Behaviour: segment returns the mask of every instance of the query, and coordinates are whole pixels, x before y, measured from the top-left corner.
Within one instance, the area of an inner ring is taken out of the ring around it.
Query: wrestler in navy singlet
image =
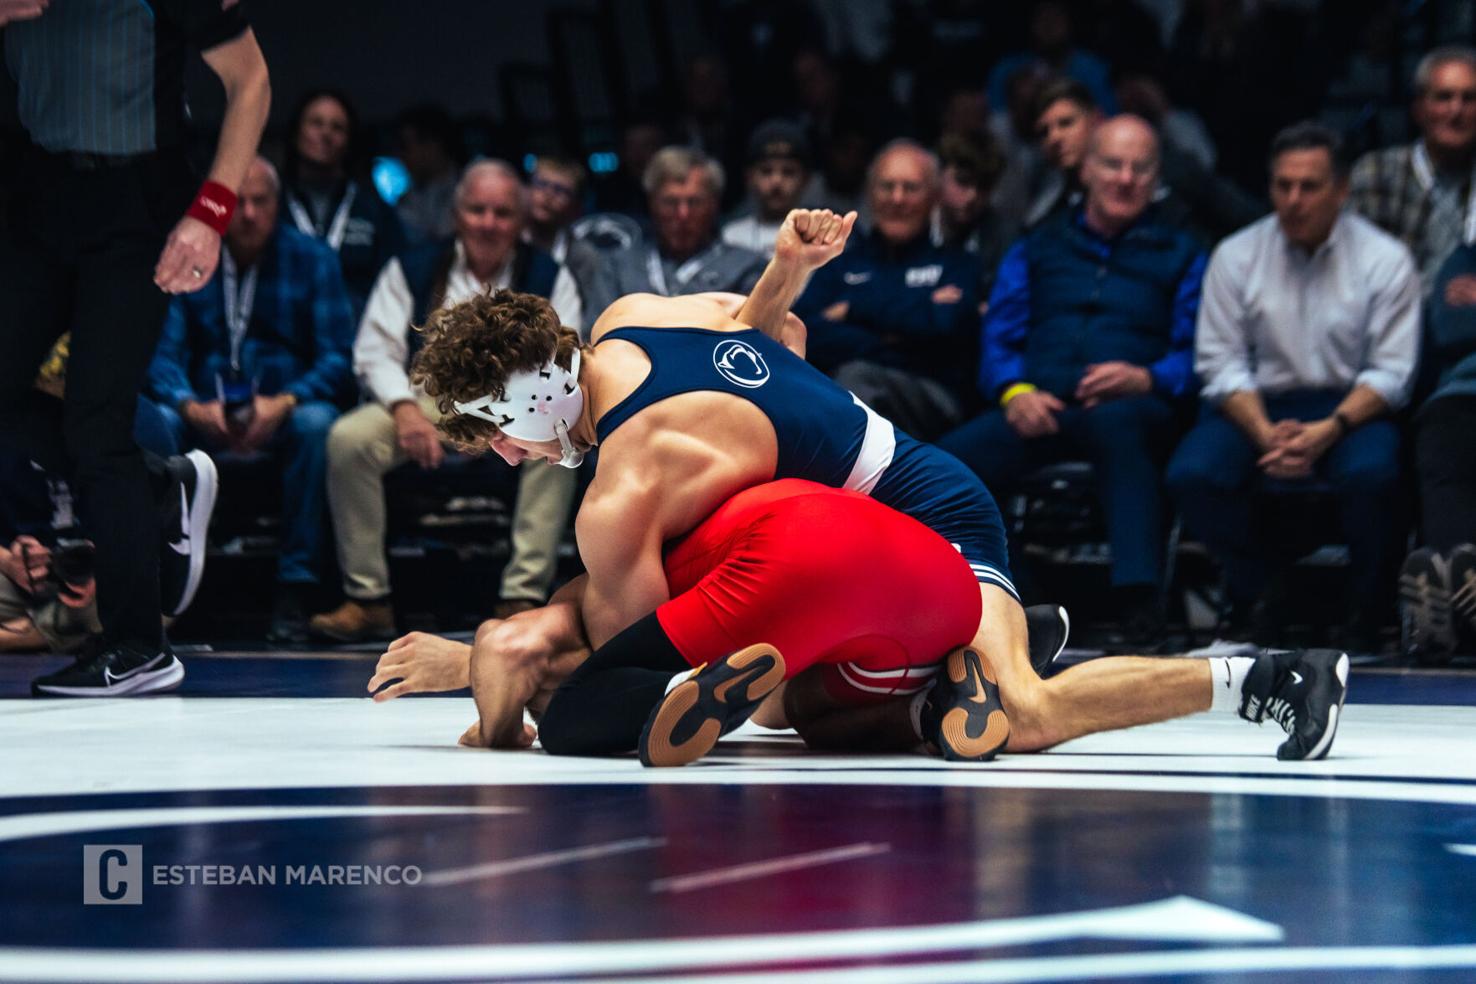
[[[639,346],[651,361],[651,372],[636,390],[599,420],[596,433],[600,442],[638,412],[665,399],[690,392],[717,391],[743,398],[761,410],[775,428],[778,452],[775,479],[796,478],[866,493],[880,502],[922,522],[956,546],[966,558],[978,580],[1000,586],[1018,598],[1009,575],[1004,528],[996,502],[974,473],[951,455],[908,436],[778,342],[753,329],[729,333],[705,329],[624,327],[608,331],[601,340],[620,339]]]

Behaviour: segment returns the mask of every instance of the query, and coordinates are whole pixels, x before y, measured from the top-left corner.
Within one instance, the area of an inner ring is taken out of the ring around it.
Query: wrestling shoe
[[[1460,649],[1463,644],[1468,645],[1476,644],[1476,546],[1463,544],[1454,548],[1450,553],[1448,573],[1451,591],[1450,598],[1455,624],[1453,646]]]
[[[218,493],[218,472],[212,459],[203,451],[196,450],[166,459],[165,468],[172,481],[164,503],[161,519],[164,543],[160,553],[160,596],[164,614],[177,617],[189,607],[200,585],[206,560],[207,531]]]
[[[666,694],[653,710],[641,734],[638,747],[640,761],[647,767],[684,766],[708,754],[721,736],[732,731],[749,718],[762,700],[785,680],[785,661],[774,647],[760,643],[741,649],[716,663],[699,667]]]
[[[1247,675],[1243,688],[1239,714],[1243,719],[1259,724],[1268,716],[1280,724],[1290,737],[1278,747],[1277,758],[1283,760],[1317,760],[1327,756],[1333,742],[1346,696],[1350,660],[1347,654],[1337,650],[1311,650],[1264,653],[1258,657]]]
[[[186,672],[166,640],[159,651],[140,651],[126,645],[105,646],[93,641],[71,666],[36,679],[31,685],[34,696],[93,697],[139,696],[169,691],[179,687]]]
[[[1402,651],[1423,664],[1441,664],[1449,662],[1456,646],[1456,634],[1452,606],[1450,563],[1437,552],[1429,548],[1422,548],[1412,552],[1404,563],[1399,578],[1399,601]]]
[[[993,759],[1009,738],[1009,722],[1003,709],[993,668],[985,658],[971,648],[961,648],[950,653],[923,703],[920,718],[922,739],[948,761],[987,761]]]
[[[1027,639],[1031,664],[1039,676],[1045,677],[1067,644],[1070,631],[1070,618],[1064,606],[1048,604],[1026,607],[1025,614],[1027,625]]]

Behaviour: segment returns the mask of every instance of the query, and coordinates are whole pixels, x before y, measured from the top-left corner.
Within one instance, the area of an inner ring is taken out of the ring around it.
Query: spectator
[[[907,432],[926,440],[965,419],[969,407],[968,354],[975,350],[974,331],[978,309],[978,259],[960,249],[933,245],[928,234],[941,187],[938,158],[912,141],[897,140],[883,149],[872,164],[867,193],[874,222],[867,234],[854,236],[846,252],[816,272],[793,309],[809,326],[808,357],[869,406]]]
[[[580,215],[587,174],[582,166],[570,159],[542,156],[535,160],[528,193],[529,209],[523,238],[549,255],[568,270],[578,289],[584,323],[577,326],[586,337],[595,320],[618,297],[608,259],[590,240],[576,236],[573,226]]]
[[[397,125],[397,152],[411,178],[411,186],[397,202],[396,209],[408,242],[416,244],[447,238],[454,234],[454,195],[458,179],[460,154],[457,130],[448,113],[436,104],[411,108],[400,115]]]
[[[280,643],[303,638],[308,593],[320,580],[327,434],[352,387],[348,356],[353,328],[351,309],[337,261],[326,245],[278,221],[280,186],[274,166],[258,156],[249,168],[220,256],[221,274],[202,290],[173,301],[149,374],[151,392],[170,424],[177,447],[192,443],[212,453],[252,454],[269,451],[282,465],[283,529],[277,568],[278,588],[268,637]]]
[[[283,203],[289,219],[299,232],[322,240],[338,255],[355,322],[361,317],[369,290],[382,265],[405,247],[405,235],[399,219],[392,208],[380,198],[371,181],[361,180],[358,172],[363,166],[357,113],[344,95],[328,90],[314,90],[303,97],[291,119],[284,171]]]
[[[632,120],[620,129],[618,169],[596,185],[597,208],[601,211],[627,215],[640,220],[647,219],[647,196],[643,187],[643,177],[653,157],[669,141],[665,126],[654,116],[641,116]]]
[[[639,244],[612,255],[617,295],[645,292],[668,296],[711,291],[749,292],[761,273],[766,260],[757,253],[724,243],[718,236],[717,217],[725,178],[721,166],[699,151],[676,146],[663,148],[651,159],[643,180],[654,225],[655,244]]]
[[[726,172],[735,170],[744,151],[744,131],[736,119],[735,104],[730,91],[727,69],[719,55],[708,53],[693,57],[687,65],[683,81],[680,106],[676,115],[675,128],[682,144],[700,151],[721,164]],[[725,208],[738,204],[732,190],[730,199],[722,203]]]
[[[987,88],[990,104],[997,107],[1007,105],[1007,80],[1023,68],[1041,68],[1053,74],[1076,80],[1088,90],[1094,103],[1110,112],[1115,111],[1115,99],[1110,82],[1109,66],[1096,55],[1075,47],[1073,35],[1074,26],[1069,6],[1062,0],[1037,0],[1032,9],[1029,27],[1031,50],[1006,56],[999,61],[990,73]]]
[[[1460,46],[1437,48],[1422,58],[1415,71],[1413,114],[1421,135],[1413,144],[1371,152],[1359,160],[1353,170],[1350,198],[1352,208],[1407,245],[1414,256],[1427,296],[1443,263],[1457,246],[1476,237],[1476,100],[1476,49]]]
[[[747,181],[753,213],[730,221],[721,229],[724,242],[767,257],[772,257],[779,229],[788,212],[799,206],[810,177],[810,148],[803,132],[797,125],[781,120],[771,120],[757,127],[749,139]]]
[[[1400,590],[1410,634],[1406,642],[1423,661],[1443,662],[1460,647],[1476,645],[1476,507],[1476,369],[1476,244],[1458,246],[1442,267],[1428,311],[1424,352],[1425,376],[1434,378],[1434,388],[1415,417],[1415,443],[1424,546],[1407,557],[1400,578]]]
[[[945,135],[939,147],[941,174],[939,205],[935,215],[932,240],[935,244],[963,249],[977,257],[979,262],[979,287],[977,295],[981,300],[989,296],[1000,263],[1018,231],[1017,226],[991,203],[991,196],[1004,168],[1004,157],[985,130],[972,135],[957,133]]]
[[[1391,592],[1387,590],[1398,544],[1399,430],[1389,415],[1404,406],[1411,388],[1419,338],[1419,281],[1411,256],[1403,245],[1357,214],[1341,212],[1349,190],[1339,136],[1319,124],[1303,123],[1284,129],[1272,143],[1270,195],[1276,212],[1230,237],[1216,249],[1207,271],[1197,332],[1195,366],[1204,384],[1202,418],[1175,454],[1167,479],[1190,532],[1204,541],[1223,563],[1235,622],[1252,617],[1254,631],[1263,637],[1277,625],[1277,591],[1262,591],[1274,569],[1273,545],[1257,535],[1257,508],[1250,494],[1261,477],[1298,486],[1316,476],[1331,485],[1351,555],[1350,614],[1340,640],[1347,648],[1371,649]]]
[[[1092,134],[1102,117],[1098,104],[1085,85],[1073,79],[1059,79],[1044,86],[1038,93],[1035,104],[1035,130],[1046,169],[1037,177],[1024,218],[1026,228],[1033,228],[1052,215],[1079,205],[1082,199],[1081,169],[1088,152]]]
[[[430,311],[492,289],[511,288],[549,297],[564,324],[583,324],[578,290],[570,273],[544,251],[523,241],[528,196],[516,171],[502,161],[484,160],[469,166],[458,185],[456,239],[413,249],[387,264],[376,284],[354,345],[354,370],[371,401],[341,418],[328,439],[328,490],[346,599],[338,608],[311,620],[313,634],[343,641],[389,636],[394,628],[385,544],[386,526],[383,475],[410,460],[426,470],[440,467],[445,455],[434,425],[439,416],[432,401],[410,384],[407,369],[421,338],[412,328],[424,323]],[[512,528],[512,554],[502,578],[497,618],[534,606],[544,598],[556,573],[557,551],[576,489],[577,472],[549,467],[541,459],[522,466]]]
[[[1112,553],[1111,582],[1125,617],[1130,642],[1156,643],[1162,620],[1159,604],[1163,575],[1165,511],[1161,476],[1194,384],[1190,361],[1205,256],[1195,238],[1162,219],[1152,201],[1159,147],[1152,128],[1138,117],[1122,116],[1103,122],[1094,132],[1081,170],[1087,191],[1084,204],[1054,217],[1016,243],[1004,259],[983,324],[984,352],[978,379],[984,397],[1000,404],[938,442],[967,463],[992,489],[1003,490],[1027,471],[1061,459],[1087,458],[1093,464]]]

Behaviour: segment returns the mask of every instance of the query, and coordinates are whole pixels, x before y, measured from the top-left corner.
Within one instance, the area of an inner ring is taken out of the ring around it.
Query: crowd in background
[[[468,130],[436,106],[415,107],[372,129],[347,95],[325,88],[300,94],[285,129],[247,176],[213,282],[173,301],[138,414],[137,441],[162,457],[199,447],[217,456],[268,457],[281,472],[282,515],[273,640],[389,638],[396,629],[386,545],[385,475],[402,466],[437,469],[449,453],[436,434],[437,410],[407,375],[427,312],[492,287],[547,296],[563,322],[587,331],[607,303],[625,293],[747,292],[761,274],[785,213],[798,206],[862,213],[847,252],[815,275],[794,310],[808,325],[808,359],[902,429],[955,453],[1003,498],[1026,476],[1055,462],[1088,461],[1111,550],[1110,582],[1125,646],[1147,648],[1163,637],[1172,517],[1222,565],[1226,594],[1223,632],[1272,644],[1296,602],[1284,574],[1297,552],[1267,517],[1281,501],[1312,493],[1335,505],[1333,534],[1349,546],[1348,597],[1335,642],[1375,651],[1402,598],[1407,645],[1436,660],[1476,642],[1476,50],[1440,46],[1405,74],[1385,71],[1396,3],[1340,0],[1331,13],[1312,4],[1187,2],[1169,31],[1153,3],[1042,0],[1033,4],[895,3],[884,31],[858,18],[841,44],[820,9],[802,3],[729,5],[722,47],[690,60],[677,91],[653,94],[618,129],[616,169],[595,175],[573,152],[541,152],[509,133],[470,163]],[[71,528],[64,483],[8,461],[0,500],[3,644],[75,647],[96,622],[84,603],[31,597],[15,544]],[[518,474],[508,564],[487,605],[503,616],[546,600],[579,486],[577,473],[533,462]],[[312,611],[330,570],[340,579],[341,602]],[[63,385],[65,344],[38,385]],[[406,181],[376,182],[375,157]]]

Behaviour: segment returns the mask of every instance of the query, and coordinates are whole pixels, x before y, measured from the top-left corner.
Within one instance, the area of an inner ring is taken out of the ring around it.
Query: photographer
[[[0,588],[0,652],[48,650],[73,653],[89,637],[102,632],[96,609],[92,542],[76,538],[71,493],[66,483],[48,478],[29,461],[6,455],[0,462]]]

